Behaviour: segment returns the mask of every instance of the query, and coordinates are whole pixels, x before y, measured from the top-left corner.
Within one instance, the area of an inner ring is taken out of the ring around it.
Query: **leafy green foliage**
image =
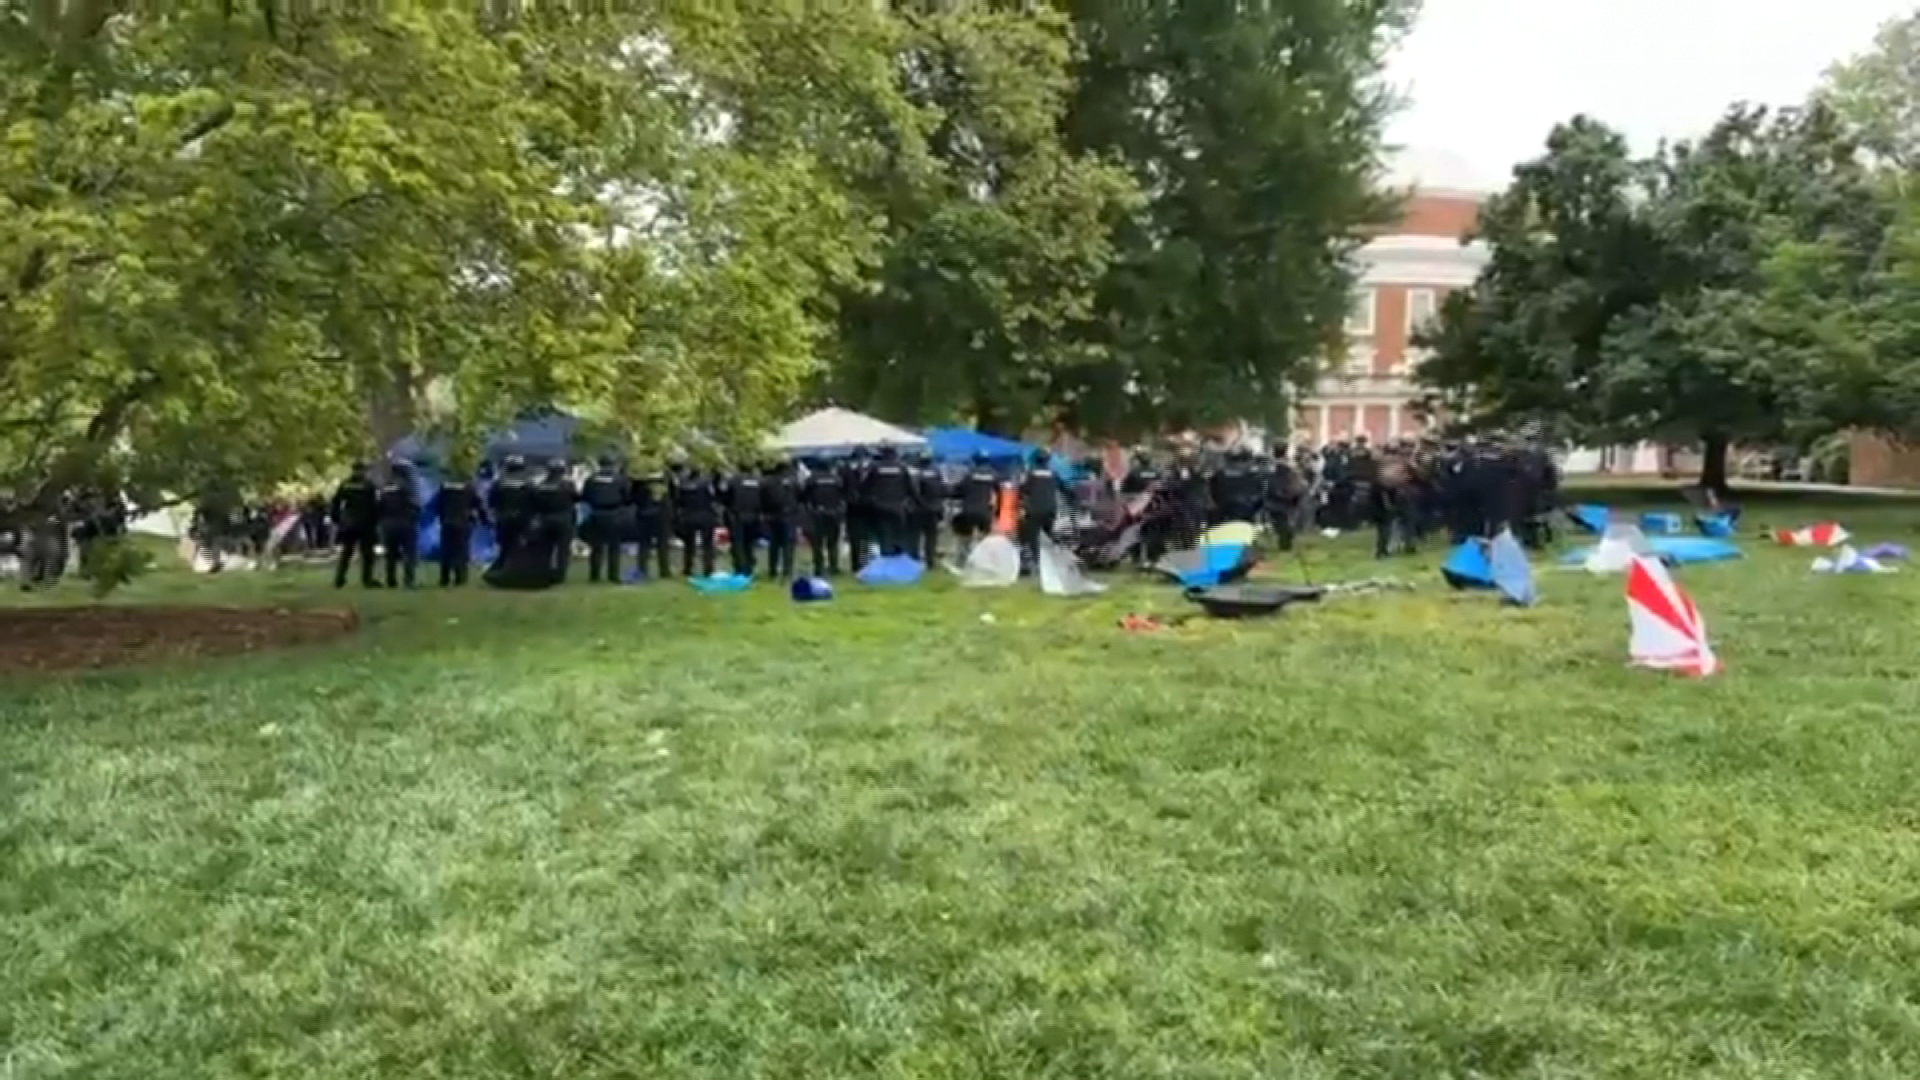
[[[1513,186],[1487,204],[1478,229],[1492,256],[1474,287],[1450,299],[1425,344],[1433,351],[1419,373],[1438,399],[1482,423],[1542,420],[1567,437],[1702,443],[1706,449],[1708,483],[1723,483],[1726,450],[1733,441],[1801,438],[1867,419],[1873,377],[1848,356],[1833,304],[1868,284],[1890,218],[1886,202],[1832,111],[1817,106],[1776,112],[1736,106],[1701,140],[1666,147],[1649,159],[1633,159],[1620,135],[1584,117],[1555,129],[1541,158],[1517,170]]]
[[[1068,128],[1068,146],[1111,157],[1127,166],[1146,195],[1145,207],[1112,223],[1116,254],[1085,332],[1100,351],[1062,379],[1056,396],[1073,419],[1111,430],[1286,414],[1293,386],[1309,383],[1338,344],[1355,282],[1347,257],[1362,241],[1365,227],[1390,221],[1395,206],[1376,185],[1380,130],[1394,100],[1378,79],[1386,51],[1409,22],[1414,5],[1396,0],[1297,0],[1284,4],[1152,4],[1073,0],[1067,4],[1083,47]]]
[[[1886,22],[1879,30],[1870,49],[1831,68],[1818,95],[1858,132],[1863,145],[1882,163],[1901,173],[1920,165],[1920,12]]]
[[[104,599],[120,588],[131,583],[152,569],[155,561],[152,553],[126,536],[97,538],[81,546],[77,571],[79,577],[87,582],[90,595],[97,600]]]

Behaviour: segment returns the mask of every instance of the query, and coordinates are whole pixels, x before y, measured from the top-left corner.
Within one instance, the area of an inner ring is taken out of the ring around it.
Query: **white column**
[[[1327,444],[1330,437],[1330,408],[1328,404],[1322,403],[1318,410],[1318,418],[1316,448]]]
[[[1398,440],[1402,435],[1402,411],[1403,407],[1399,404],[1389,404],[1389,440]]]

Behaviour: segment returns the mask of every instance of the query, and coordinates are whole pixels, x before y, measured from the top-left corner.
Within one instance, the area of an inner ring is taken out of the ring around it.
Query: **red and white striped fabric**
[[[1654,558],[1636,555],[1629,568],[1626,591],[1631,631],[1629,647],[1631,665],[1702,677],[1717,673],[1722,666],[1708,644],[1705,623],[1693,601],[1672,579],[1663,563]]]
[[[1776,542],[1785,546],[1812,547],[1835,547],[1850,540],[1850,535],[1840,524],[1827,522],[1790,530],[1776,530],[1773,535]]]

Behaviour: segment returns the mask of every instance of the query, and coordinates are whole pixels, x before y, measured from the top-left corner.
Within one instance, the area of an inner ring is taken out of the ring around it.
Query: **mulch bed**
[[[71,672],[123,667],[176,659],[230,655],[323,642],[353,633],[358,627],[358,615],[347,611],[307,611],[202,607],[100,606],[88,607],[0,610],[0,678],[10,674]]]

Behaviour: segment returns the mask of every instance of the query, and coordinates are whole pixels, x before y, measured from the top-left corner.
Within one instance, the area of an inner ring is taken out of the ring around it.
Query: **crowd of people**
[[[190,534],[201,549],[260,558],[274,549],[332,554],[337,587],[346,585],[356,562],[362,586],[412,586],[419,574],[421,524],[430,521],[436,540],[439,585],[467,585],[476,533],[491,534],[487,579],[506,587],[544,587],[570,580],[577,545],[585,548],[588,581],[621,582],[629,552],[649,577],[712,575],[722,566],[737,574],[788,580],[801,570],[826,579],[857,571],[872,557],[908,555],[929,565],[963,559],[971,544],[997,527],[1005,494],[1014,496],[1013,530],[1030,565],[1042,536],[1069,543],[1086,536],[1128,536],[1124,558],[1142,565],[1195,542],[1206,526],[1228,521],[1257,522],[1287,549],[1302,530],[1372,530],[1378,557],[1409,551],[1440,532],[1455,541],[1510,526],[1532,547],[1548,542],[1559,477],[1547,448],[1529,439],[1398,440],[1378,447],[1363,436],[1271,455],[1230,448],[1136,455],[1118,476],[1092,459],[1063,468],[1044,450],[1014,468],[985,459],[945,464],[891,447],[864,448],[843,459],[766,460],[730,469],[701,468],[686,462],[630,470],[606,457],[583,475],[562,458],[535,466],[511,456],[470,476],[435,469],[430,483],[410,462],[392,462],[379,472],[360,464],[332,495],[295,502],[253,502],[213,496],[199,501]],[[40,514],[0,505],[0,558],[28,589],[58,582],[74,552],[94,539],[125,533],[129,511],[122,501],[81,493]]]
[[[437,540],[439,585],[466,585],[477,530],[491,530],[497,552],[486,572],[488,582],[505,587],[544,588],[570,579],[577,545],[584,546],[589,582],[621,582],[624,553],[632,551],[649,577],[714,575],[724,551],[733,574],[791,580],[805,548],[807,572],[826,579],[860,570],[868,558],[905,555],[932,566],[948,555],[963,560],[969,546],[996,526],[1005,492],[1014,496],[1014,533],[1030,565],[1042,537],[1070,541],[1082,532],[1111,536],[1119,526],[1134,525],[1124,557],[1142,565],[1194,542],[1209,524],[1248,520],[1270,529],[1279,547],[1290,548],[1301,529],[1372,529],[1378,557],[1413,551],[1428,536],[1443,531],[1455,541],[1512,526],[1530,546],[1548,542],[1559,477],[1548,450],[1527,440],[1397,441],[1377,448],[1363,437],[1271,456],[1240,449],[1180,452],[1162,460],[1138,453],[1123,475],[1113,475],[1091,460],[1062,471],[1044,450],[1013,471],[982,457],[957,468],[887,446],[858,450],[841,461],[772,459],[721,471],[682,463],[630,471],[608,456],[581,480],[565,458],[534,467],[514,456],[473,476],[442,472],[436,486],[424,485],[410,462],[392,462],[381,476],[358,464],[335,493],[321,520],[302,525],[338,545],[334,584],[344,588],[357,561],[363,587],[415,585],[422,520],[431,520]]]

